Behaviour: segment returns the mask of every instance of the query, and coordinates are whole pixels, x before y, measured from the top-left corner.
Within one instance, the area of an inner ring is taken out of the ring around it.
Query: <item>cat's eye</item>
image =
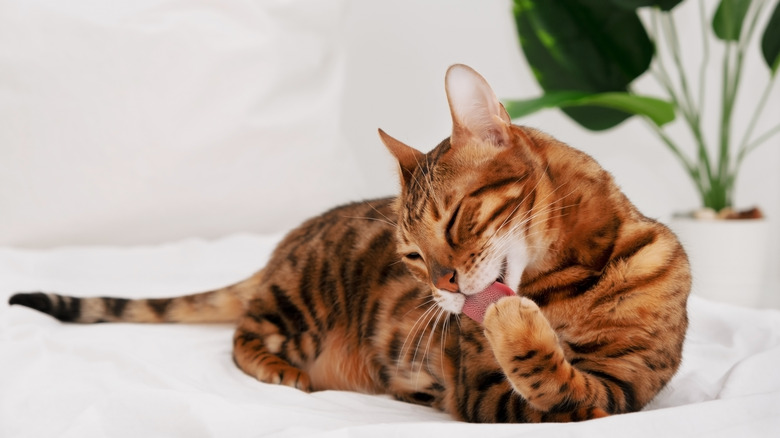
[[[410,260],[421,260],[422,258],[422,257],[419,253],[415,252],[413,252],[406,254],[405,257]]]

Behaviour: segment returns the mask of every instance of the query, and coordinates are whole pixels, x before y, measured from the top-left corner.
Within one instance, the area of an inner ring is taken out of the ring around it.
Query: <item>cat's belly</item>
[[[356,343],[351,341],[341,333],[331,333],[322,347],[322,353],[306,369],[309,375],[313,390],[344,390],[375,394],[385,392],[377,380],[371,376],[377,373],[372,373],[368,361],[370,354],[356,347]]]

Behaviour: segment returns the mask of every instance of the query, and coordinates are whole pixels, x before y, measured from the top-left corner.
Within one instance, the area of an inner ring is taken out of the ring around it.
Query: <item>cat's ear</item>
[[[387,148],[396,159],[399,165],[402,182],[405,188],[409,185],[415,170],[419,165],[425,161],[425,154],[412,147],[409,146],[385,133],[382,129],[378,129],[379,136]]]
[[[445,86],[453,122],[453,128],[451,138],[452,146],[456,146],[475,140],[492,143],[497,146],[503,146],[508,145],[510,137],[509,130],[511,119],[491,88],[483,77],[471,68],[461,64],[457,64],[450,67],[446,73]]]

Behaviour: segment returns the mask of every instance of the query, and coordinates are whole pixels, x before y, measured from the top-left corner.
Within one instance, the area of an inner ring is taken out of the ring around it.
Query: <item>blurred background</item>
[[[47,248],[65,245],[151,245],[190,237],[215,238],[235,233],[280,233],[336,203],[395,194],[397,187],[395,165],[377,138],[377,127],[401,140],[426,152],[449,134],[450,120],[443,84],[444,73],[451,63],[466,63],[482,73],[501,99],[536,97],[541,92],[520,49],[510,0],[445,0],[411,1],[346,0],[96,1],[1,0],[0,5],[0,245],[28,248]],[[585,130],[557,110],[547,110],[515,122],[543,130],[595,157],[612,174],[631,200],[648,216],[667,222],[674,213],[699,207],[699,199],[681,166],[648,128],[635,118],[600,134]],[[736,207],[760,206],[770,222],[765,305],[780,306],[780,135],[748,156],[736,187]],[[687,68],[696,71],[701,56],[698,3],[686,1],[675,10]],[[756,51],[747,57],[739,99],[757,100],[769,76]],[[756,131],[762,132],[780,121],[780,86],[775,86]],[[719,65],[713,61],[707,91],[713,110],[704,114],[707,124],[718,123]],[[640,77],[636,88],[650,92],[658,89],[650,77]],[[734,125],[740,132],[749,122],[749,113],[737,111]]]

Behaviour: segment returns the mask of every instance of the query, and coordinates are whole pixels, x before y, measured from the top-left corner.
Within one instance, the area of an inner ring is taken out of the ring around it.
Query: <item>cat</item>
[[[15,294],[9,303],[31,307],[67,322],[236,322],[233,359],[243,372],[261,381],[312,391],[331,389],[393,395],[397,399],[436,407],[468,422],[527,422],[576,421],[641,410],[667,383],[679,367],[687,323],[686,304],[690,288],[689,264],[682,246],[665,226],[640,214],[595,160],[539,131],[514,124],[484,78],[466,65],[453,65],[446,73],[445,86],[453,122],[452,135],[425,154],[379,131],[382,141],[398,162],[401,190],[399,197],[366,201],[334,208],[291,231],[276,248],[266,266],[248,279],[219,290],[170,299],[76,298],[41,292]],[[483,319],[462,316],[465,301],[493,287],[508,290],[512,294],[488,305]]]

